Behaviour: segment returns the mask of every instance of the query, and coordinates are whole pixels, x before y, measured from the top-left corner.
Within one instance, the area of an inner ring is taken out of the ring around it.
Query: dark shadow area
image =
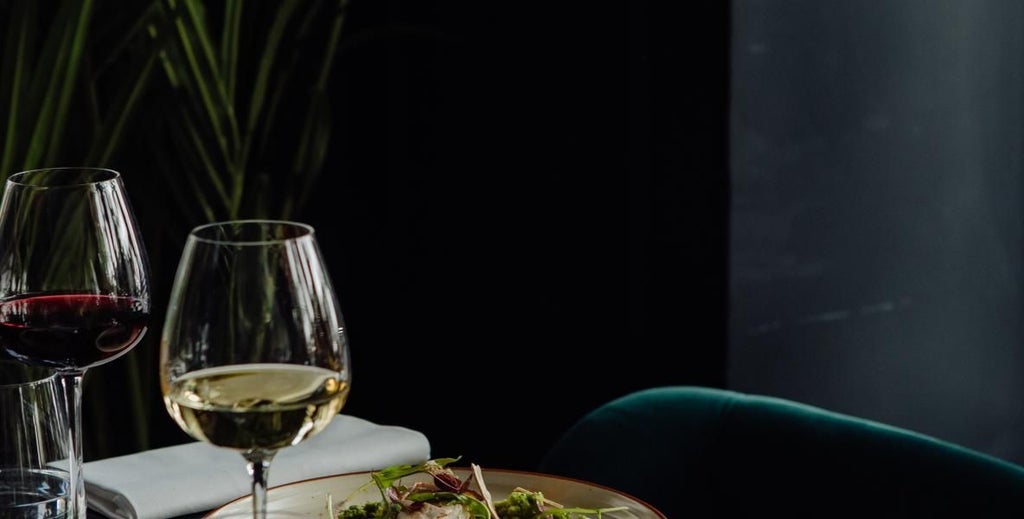
[[[722,386],[724,377],[727,197],[726,138],[728,15],[727,2],[658,3],[621,1],[603,5],[558,2],[525,11],[472,2],[366,2],[353,6],[348,45],[341,59],[342,90],[334,114],[340,129],[323,185],[306,214],[318,229],[344,308],[354,352],[355,388],[345,411],[378,422],[407,425],[427,433],[436,456],[457,456],[489,466],[532,468],[554,438],[583,413],[605,401],[637,388],[680,383]]]
[[[552,2],[535,9],[487,2],[354,1],[332,81],[339,88],[332,101],[334,125],[330,156],[316,193],[296,217],[315,226],[341,301],[353,350],[354,389],[343,412],[384,424],[403,425],[426,433],[435,456],[456,456],[486,466],[532,470],[556,437],[588,410],[633,390],[667,384],[725,386],[728,195],[727,157],[728,2]],[[154,265],[154,300],[161,315],[190,223],[168,219],[173,207],[158,183],[130,183]],[[108,376],[102,367],[88,378],[92,427],[106,427],[105,448],[87,445],[87,458],[121,454],[112,434],[130,435],[131,417],[117,415],[106,395],[122,393],[130,382]],[[123,362],[136,362],[151,391],[147,433],[152,447],[189,441],[164,412],[156,381],[159,326]],[[145,172],[150,156],[123,156],[118,168]]]

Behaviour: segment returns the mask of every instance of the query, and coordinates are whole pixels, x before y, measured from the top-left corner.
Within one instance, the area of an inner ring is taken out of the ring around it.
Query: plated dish
[[[626,507],[627,510],[604,516],[610,519],[667,519],[664,515],[650,505],[626,493],[580,480],[532,472],[498,469],[482,469],[488,489],[495,499],[502,499],[518,486],[542,492],[546,498],[568,506],[592,508]],[[351,504],[362,504],[380,499],[380,492],[371,482],[370,471],[302,481],[271,488],[268,493],[268,516],[286,518],[311,518],[332,519],[328,510],[328,495],[336,512]],[[251,518],[253,504],[248,496],[231,502],[207,514],[204,519]],[[469,468],[452,467],[460,478],[467,478],[472,473]],[[408,482],[426,481],[430,478],[423,474],[408,476]]]

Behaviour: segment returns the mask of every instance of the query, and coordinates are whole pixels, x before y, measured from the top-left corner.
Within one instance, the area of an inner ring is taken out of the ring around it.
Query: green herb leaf
[[[444,467],[450,464],[458,461],[461,457],[457,458],[440,458],[432,460],[419,464],[409,464],[392,466],[372,473],[371,476],[373,480],[381,490],[386,489],[403,478],[418,473],[426,472],[431,463]]]

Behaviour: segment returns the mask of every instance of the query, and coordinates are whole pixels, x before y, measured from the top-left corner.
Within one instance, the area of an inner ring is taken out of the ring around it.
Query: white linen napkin
[[[199,442],[194,442],[85,463],[83,468],[89,507],[112,519],[163,519],[209,510],[251,493],[251,480],[245,468],[245,461],[238,452]],[[325,430],[301,443],[279,451],[270,465],[268,487],[324,476],[380,469],[391,465],[423,462],[431,456],[429,442],[421,432],[397,426],[380,425],[348,415],[337,415]]]

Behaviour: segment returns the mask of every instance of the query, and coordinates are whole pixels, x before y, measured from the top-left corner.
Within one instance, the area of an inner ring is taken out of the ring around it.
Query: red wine
[[[150,312],[148,303],[134,298],[91,294],[41,294],[0,302],[0,346],[6,353],[23,362],[61,369],[90,367],[111,359],[135,345],[144,335],[148,327]]]

